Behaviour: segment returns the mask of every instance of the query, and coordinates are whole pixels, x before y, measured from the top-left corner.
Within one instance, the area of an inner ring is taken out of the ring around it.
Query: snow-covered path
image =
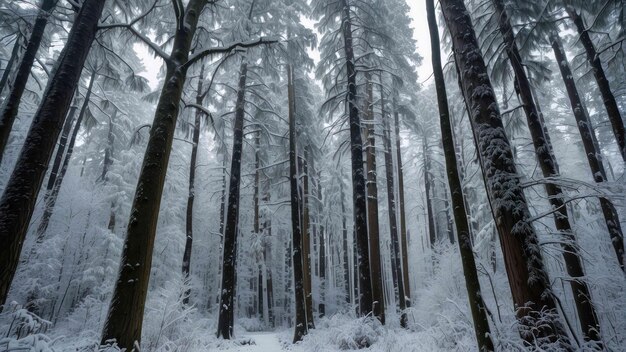
[[[283,349],[276,333],[274,332],[257,332],[253,333],[246,333],[238,339],[236,339],[241,341],[250,340],[255,344],[248,344],[230,348],[225,351],[232,352],[275,352],[282,351]]]

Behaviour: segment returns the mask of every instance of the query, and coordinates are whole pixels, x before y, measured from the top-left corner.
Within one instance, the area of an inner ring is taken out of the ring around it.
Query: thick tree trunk
[[[14,122],[17,116],[20,102],[26,86],[38,50],[42,41],[45,28],[48,21],[48,17],[55,7],[57,0],[42,0],[40,4],[38,15],[33,25],[29,40],[24,53],[18,66],[16,75],[9,93],[4,102],[0,117],[0,164]]]
[[[455,57],[460,73],[461,90],[466,98],[470,113],[470,120],[481,163],[496,225],[499,229],[500,239],[514,304],[516,305],[522,338],[532,345],[542,346],[556,342],[566,349],[572,348],[567,334],[558,316],[555,299],[551,290],[536,232],[529,221],[531,217],[514,162],[511,147],[505,134],[496,99],[468,11],[462,0],[441,0],[444,17],[451,34]]]
[[[184,12],[185,25],[178,28],[174,36],[171,53],[162,90],[157,106],[130,214],[125,242],[122,253],[118,276],[102,335],[102,344],[115,339],[120,348],[132,349],[135,344],[140,344],[145,301],[149,282],[154,244],[162,193],[179,109],[179,105],[187,72],[187,62],[199,15],[206,3],[202,0],[190,0]]]
[[[203,112],[197,108],[194,118],[192,141],[192,147],[190,160],[189,173],[188,196],[186,214],[186,238],[182,264],[182,273],[185,280],[188,280],[190,273],[190,265],[193,242],[193,214],[195,195],[195,179],[197,159],[198,149],[200,134],[200,123]],[[195,102],[198,106],[202,106],[203,97],[204,63],[201,67],[197,85]],[[186,290],[183,299],[184,305],[189,303],[190,290]]]
[[[363,160],[363,144],[361,134],[361,124],[357,102],[357,93],[355,61],[352,34],[352,26],[349,0],[342,0],[343,5],[342,16],[342,28],[347,75],[347,101],[350,131],[352,171],[354,223],[358,265],[358,275],[360,291],[359,304],[359,314],[363,316],[372,313],[372,289],[369,250],[369,243],[367,223],[367,213],[365,179]]]
[[[551,205],[554,211],[554,219],[557,230],[562,237],[563,256],[567,272],[573,279],[570,284],[578,315],[586,340],[601,341],[600,327],[592,301],[590,291],[584,279],[585,275],[576,238],[573,232],[569,219],[564,195],[561,187],[553,183],[546,183],[545,187]],[[502,0],[493,0],[496,12],[500,20],[499,25],[504,41],[508,57],[515,74],[517,84],[516,89],[523,105],[536,154],[537,160],[545,178],[560,176],[558,164],[553,152],[553,149],[548,132],[537,104],[519,52],[509,18]]]
[[[94,71],[91,76],[89,85],[86,93],[84,102],[79,113],[74,129],[67,145],[67,151],[59,170],[58,174],[54,177],[54,181],[50,193],[46,192],[44,196],[44,209],[41,221],[37,229],[37,234],[36,243],[42,243],[43,239],[53,213],[58,195],[60,191],[64,177],[67,171],[73,152],[77,136],[88,107],[92,92],[94,82],[97,78],[97,73]]]
[[[272,329],[275,325],[275,316],[273,310],[274,304],[273,295],[273,291],[272,268],[267,266],[267,261],[272,259],[271,245],[272,229],[271,214],[265,212],[264,219],[264,233],[266,237],[263,253],[264,270],[266,274],[266,279],[265,283],[266,289],[267,315],[267,320]],[[265,193],[264,201],[269,204],[270,198],[269,189]]]
[[[568,15],[573,22],[579,34],[579,39],[585,50],[588,61],[590,65],[603,100],[607,115],[612,127],[620,153],[624,161],[626,161],[626,134],[623,120],[614,94],[611,88],[610,83],[603,68],[600,56],[596,49],[588,30],[585,26],[583,19],[576,9],[570,5],[565,5],[565,9]]]
[[[391,255],[392,277],[395,290],[400,310],[403,311],[406,309],[406,304],[402,272],[401,253],[398,231],[396,204],[395,196],[394,173],[394,168],[391,143],[391,133],[389,119],[392,117],[387,115],[383,90],[381,88],[381,101],[383,124],[383,138],[385,163],[387,194],[391,247]],[[405,318],[401,318],[402,325],[406,326],[406,314],[402,313]]]
[[[427,17],[429,26],[433,72],[437,94],[443,148],[445,159],[447,176],[458,239],[458,243],[472,317],[478,346],[480,351],[494,351],[494,345],[491,336],[485,303],[482,297],[480,284],[474,256],[470,230],[460,175],[458,169],[454,140],[454,135],[450,115],[444,75],[441,60],[439,29],[437,25],[434,0],[426,0]]]
[[[296,128],[295,102],[294,75],[292,66],[288,65],[287,69],[288,81],[289,123],[289,136],[290,194],[292,230],[292,255],[294,278],[295,308],[295,329],[293,342],[295,343],[301,340],[308,332],[308,328],[306,313],[306,300],[304,288],[304,273],[302,249],[302,236],[300,222],[300,208],[301,203],[298,181],[297,161],[298,157],[296,147],[297,143],[296,138],[297,133]]]
[[[608,181],[601,154],[602,156],[589,116],[578,91],[574,77],[572,72],[564,49],[558,34],[554,33],[551,38],[552,47],[561,72],[573,112],[581,137],[588,162],[595,182],[602,183]],[[612,203],[607,198],[600,198],[601,206],[611,241],[617,256],[620,267],[625,271],[624,254],[624,238],[618,214]]]
[[[302,160],[302,204],[301,208],[302,214],[302,240],[304,269],[304,284],[306,303],[307,323],[308,329],[314,329],[312,290],[311,251],[310,221],[309,202],[309,193],[308,160],[309,155],[307,146],[304,151],[304,157]]]
[[[85,0],[76,17],[65,46],[57,62],[57,69],[50,79],[44,96],[35,115],[17,162],[0,201],[0,271],[0,305],[4,304],[16,269],[24,240],[42,182],[57,140],[72,100],[72,96],[80,78],[82,68],[96,33],[98,21],[103,9],[104,1],[96,0]]]
[[[254,232],[257,236],[261,236],[260,219],[259,197],[260,191],[259,187],[260,181],[260,131],[257,131],[255,138],[255,168],[254,191],[253,201],[254,205]],[[263,253],[261,253],[259,258],[261,261],[258,266],[258,287],[257,298],[258,314],[260,319],[263,320],[264,314],[264,305],[263,300],[264,290],[263,292],[264,281],[263,274],[265,266]]]
[[[373,98],[373,84],[369,75],[367,75],[366,94],[366,105],[365,109],[367,116],[367,125],[365,126],[366,152],[367,176],[367,207],[370,259],[373,307],[373,315],[378,318],[381,323],[385,324],[385,312],[383,288],[382,275],[382,270],[379,229],[378,206],[377,173],[375,135],[375,124]]]
[[[231,339],[233,335],[234,315],[234,298],[236,295],[236,273],[237,239],[239,231],[238,221],[239,219],[239,208],[242,154],[243,142],[243,133],[245,114],[245,98],[247,74],[247,63],[244,61],[241,62],[234,124],[233,145],[231,168],[229,184],[229,190],[224,237],[223,263],[221,291],[221,295],[219,307],[218,329],[217,336],[226,339]]]
[[[397,107],[395,92],[392,101],[394,109],[393,109],[395,129],[396,145],[396,156],[398,171],[398,190],[400,225],[400,240],[402,260],[402,272],[397,274],[402,274],[403,277],[405,302],[406,302],[406,307],[411,307],[410,283],[409,279],[408,258],[408,241],[406,225],[405,204],[404,195],[403,166],[401,152],[399,113]]]

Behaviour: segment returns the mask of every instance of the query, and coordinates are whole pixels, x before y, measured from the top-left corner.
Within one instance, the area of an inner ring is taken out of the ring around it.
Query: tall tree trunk
[[[367,219],[367,213],[365,179],[363,160],[363,144],[361,134],[361,124],[357,102],[356,70],[352,34],[352,25],[349,0],[342,0],[342,28],[347,75],[347,101],[350,130],[351,156],[352,166],[353,200],[354,223],[358,266],[358,275],[360,291],[359,304],[359,314],[363,316],[372,313],[372,290]]]
[[[527,76],[515,39],[509,16],[506,11],[502,0],[493,0],[494,6],[499,19],[499,27],[504,39],[505,47],[510,63],[513,68],[517,84],[516,89],[523,105],[539,165],[545,178],[556,177],[560,176],[558,164],[553,152],[553,148],[545,124],[537,106],[530,82]],[[585,274],[579,252],[579,248],[569,220],[565,198],[561,187],[553,183],[546,183],[545,187],[551,205],[554,211],[554,219],[557,230],[563,238],[562,244],[564,261],[567,273],[574,279],[569,282],[583,331],[586,340],[601,341],[600,328],[596,313],[592,301],[590,291],[584,279]]]
[[[326,292],[329,286],[327,281],[326,268],[326,249],[325,228],[322,224],[322,218],[323,200],[321,184],[321,173],[318,173],[317,189],[318,201],[318,209],[319,235],[319,241],[320,245],[319,250],[319,266],[320,288],[320,301],[318,307],[319,318],[324,317],[326,312]]]
[[[219,307],[218,329],[217,336],[225,339],[229,339],[233,336],[234,314],[234,298],[236,295],[236,273],[237,239],[239,231],[238,221],[239,219],[239,208],[242,152],[243,144],[243,133],[245,113],[245,100],[247,73],[247,64],[243,58],[241,62],[234,123],[233,146],[228,199],[224,237],[223,264],[221,290],[221,295]]]
[[[53,190],[57,176],[59,175],[69,136],[74,122],[74,118],[78,109],[79,93],[77,88],[75,91],[75,96],[71,107],[64,123],[60,138],[59,144],[57,148],[44,195],[44,207],[47,204]],[[38,242],[41,242],[43,234],[45,231],[45,227],[42,231],[38,229],[37,234]],[[43,218],[39,226],[40,228]]]
[[[379,229],[378,206],[377,173],[375,135],[375,123],[373,99],[373,84],[368,73],[366,87],[366,105],[365,109],[367,116],[367,125],[365,126],[366,152],[367,176],[367,208],[371,275],[373,307],[373,315],[378,318],[381,323],[385,324],[385,312],[383,288],[382,275],[382,270]]]
[[[426,131],[423,131],[423,139],[422,137],[423,145],[423,174],[425,190],[426,212],[428,224],[429,242],[433,255],[433,265],[435,261],[434,254],[437,239],[437,233],[435,216],[432,201],[434,194],[433,183],[431,179],[431,167],[430,158],[428,154],[428,141]]]
[[[391,117],[387,113],[383,84],[381,78],[381,112],[383,123],[383,140],[384,150],[388,207],[391,247],[391,255],[392,277],[399,305],[401,312],[401,325],[405,328],[407,324],[406,305],[406,298],[404,284],[404,280],[402,274],[401,249],[398,232],[394,178],[394,170],[391,140],[391,133],[389,120]]]
[[[264,221],[264,231],[266,238],[266,242],[264,246],[263,257],[263,261],[266,275],[267,319],[272,329],[275,325],[275,315],[273,311],[274,304],[273,291],[272,268],[267,266],[267,261],[272,259],[271,245],[270,240],[272,236],[272,229],[271,214],[265,212]],[[267,204],[270,201],[269,184],[265,194],[264,200]]]
[[[544,266],[540,247],[535,229],[529,221],[531,217],[514,162],[511,147],[505,134],[496,99],[468,11],[462,0],[440,0],[446,22],[451,34],[455,57],[460,73],[461,90],[466,98],[470,114],[470,121],[484,173],[485,181],[496,225],[499,229],[500,239],[510,286],[520,325],[520,332],[523,339],[532,345],[542,346],[548,343],[556,342],[566,349],[572,348],[567,334],[558,316],[555,299],[551,290],[548,276]]]
[[[203,112],[197,108],[194,118],[192,141],[192,146],[189,170],[189,175],[188,196],[186,214],[186,238],[182,264],[182,273],[185,280],[188,280],[190,273],[190,264],[192,252],[193,240],[193,214],[195,195],[195,179],[197,159],[198,149],[200,134],[200,123]],[[195,103],[199,106],[202,106],[203,98],[204,64],[202,64],[198,78]],[[185,292],[183,299],[183,304],[189,304],[190,289]]]
[[[406,307],[411,307],[411,301],[408,262],[408,241],[406,223],[404,190],[403,173],[403,166],[401,152],[399,113],[397,107],[396,96],[397,92],[395,91],[392,99],[395,129],[396,145],[396,156],[398,171],[398,190],[400,225],[400,240],[402,260],[402,272],[397,274],[402,274],[403,277],[405,302],[406,302]]]
[[[105,3],[99,0],[85,0],[76,17],[65,46],[57,62],[57,69],[50,79],[44,96],[35,115],[14,170],[6,186],[0,202],[0,236],[0,306],[5,303],[10,285],[15,273],[24,240],[37,198],[42,183],[55,145],[71,103],[72,97],[79,80],[83,65],[96,34],[98,21]]]
[[[617,144],[623,160],[626,161],[626,134],[623,120],[614,94],[610,86],[610,83],[603,68],[600,55],[597,51],[589,32],[584,23],[583,19],[573,6],[565,4],[565,9],[568,15],[573,22],[579,34],[579,39],[585,50],[588,61],[590,65],[603,100],[604,105],[616,139]]]
[[[304,285],[306,302],[307,324],[309,330],[314,328],[312,290],[311,251],[310,221],[309,202],[309,194],[308,159],[309,155],[308,146],[304,148],[304,157],[302,160],[302,205],[302,238],[304,269]]]
[[[19,64],[15,78],[9,93],[4,102],[0,118],[0,164],[14,122],[17,116],[19,105],[27,83],[36,55],[41,43],[48,18],[56,4],[57,0],[41,0],[39,7],[39,13],[33,25],[29,40],[24,53]]]
[[[56,201],[62,185],[63,180],[68,168],[73,152],[74,147],[78,133],[85,115],[87,111],[94,83],[97,78],[97,73],[94,71],[91,76],[89,85],[86,93],[84,102],[79,113],[74,129],[67,145],[67,151],[62,164],[59,169],[58,173],[54,179],[53,185],[50,192],[46,192],[44,196],[44,209],[41,221],[37,229],[37,234],[36,243],[41,243],[47,229],[55,207]]]
[[[297,143],[296,138],[296,108],[294,84],[294,75],[292,65],[287,65],[288,85],[289,117],[289,137],[290,193],[292,232],[292,255],[294,278],[295,310],[295,329],[293,342],[295,343],[301,340],[308,332],[308,327],[306,313],[306,300],[304,288],[304,275],[302,247],[302,236],[300,222],[300,208],[301,202],[298,181],[297,161],[298,157],[296,147]]]
[[[115,339],[120,348],[132,349],[135,343],[140,343],[144,308],[151,268],[155,236],[162,193],[179,109],[179,105],[187,73],[187,62],[199,15],[206,3],[202,0],[190,0],[184,12],[185,25],[178,26],[173,38],[172,49],[163,85],[157,106],[131,210],[118,275],[102,336],[102,344]]]
[[[558,34],[554,33],[551,39],[552,47],[561,72],[573,112],[581,137],[588,162],[595,182],[601,184],[608,180],[606,172],[603,164],[602,153],[600,149],[586,108],[583,103],[577,88],[576,83],[565,52]],[[625,263],[624,238],[620,222],[619,216],[611,201],[605,198],[600,198],[600,202],[606,224],[620,267],[625,270]]]
[[[343,188],[343,182],[341,178],[339,181],[340,182],[339,189],[340,187],[341,207],[342,226],[343,260],[343,279],[345,287],[345,295],[346,303],[351,304],[351,299],[352,291],[350,283],[351,282],[350,273],[349,257],[348,236],[347,219],[345,205],[345,194]]]
[[[260,197],[259,199],[260,191],[259,187],[260,179],[260,131],[257,131],[255,138],[255,168],[254,191],[253,201],[254,203],[254,231],[257,236],[261,236],[262,232],[260,226],[260,217],[261,217],[259,205]],[[260,253],[260,262],[258,266],[258,282],[257,303],[259,316],[263,321],[264,313],[264,308],[263,297],[264,293],[263,289],[264,283],[263,275],[265,266],[263,253]]]
[[[480,351],[495,351],[491,336],[485,303],[482,297],[480,284],[476,267],[470,230],[461,180],[458,168],[454,140],[454,135],[450,115],[444,75],[441,60],[439,29],[437,25],[434,0],[426,0],[426,5],[430,36],[433,72],[437,94],[443,148],[445,159],[447,176],[458,239],[458,243],[472,317],[478,346]]]
[[[115,121],[117,116],[118,111],[115,106],[111,117],[109,119],[109,127],[107,135],[107,145],[105,149],[105,153],[103,163],[103,167],[102,174],[100,178],[104,183],[108,182],[108,172],[113,163],[113,151],[115,139],[114,130]],[[115,200],[112,200],[110,208],[110,213],[108,225],[108,229],[113,233],[115,232],[116,222],[115,204]]]
[[[5,86],[8,86],[9,78],[12,72],[13,66],[18,58],[19,52],[22,45],[22,36],[19,30],[15,33],[16,37],[12,50],[11,55],[7,62],[7,66],[5,68],[2,76],[0,79],[0,97],[4,90]]]

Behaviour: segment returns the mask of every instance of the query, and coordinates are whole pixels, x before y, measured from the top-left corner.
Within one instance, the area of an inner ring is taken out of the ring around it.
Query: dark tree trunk
[[[15,78],[9,93],[4,102],[0,118],[0,164],[14,122],[17,116],[20,102],[26,86],[36,55],[41,43],[48,18],[56,4],[57,0],[42,0],[40,4],[38,15],[33,25],[29,40],[24,53],[19,64]]]
[[[403,166],[401,152],[399,113],[397,108],[396,97],[395,92],[392,101],[394,109],[394,118],[395,128],[397,165],[398,169],[398,190],[400,225],[400,240],[402,260],[402,272],[397,274],[402,274],[403,277],[405,302],[406,302],[406,308],[411,306],[409,273],[408,266],[408,241],[406,225],[404,192],[403,171]]]
[[[254,191],[253,201],[254,203],[254,232],[257,236],[261,236],[260,219],[259,197],[260,191],[259,187],[260,179],[260,131],[257,131],[255,138],[255,168]],[[264,308],[263,297],[264,293],[263,288],[264,283],[263,275],[264,267],[265,267],[263,254],[261,254],[261,261],[258,267],[258,287],[257,298],[258,314],[262,321],[263,320],[264,312]]]
[[[57,69],[50,79],[44,96],[35,115],[17,162],[0,201],[0,282],[0,305],[4,304],[16,269],[24,240],[42,182],[65,118],[71,103],[72,97],[79,80],[83,65],[96,34],[98,22],[105,2],[97,0],[85,0],[76,17],[65,46],[57,62]]]
[[[573,22],[579,34],[579,39],[585,50],[588,61],[590,65],[603,100],[607,115],[612,127],[620,153],[624,161],[626,161],[626,134],[623,120],[614,94],[610,86],[610,83],[603,68],[600,55],[597,51],[589,32],[585,25],[581,16],[571,5],[565,5],[565,9],[568,15]]]
[[[439,29],[437,25],[434,0],[426,0],[426,5],[430,36],[433,72],[437,94],[443,148],[445,159],[447,176],[455,222],[458,236],[458,242],[470,308],[472,315],[477,343],[480,351],[495,351],[491,336],[485,303],[482,297],[480,284],[476,267],[465,202],[455,149],[454,136],[449,110],[445,81],[441,60]]]
[[[103,169],[101,179],[104,183],[108,182],[108,172],[113,163],[113,151],[115,138],[114,131],[114,127],[117,114],[118,110],[114,106],[114,110],[109,120],[109,126],[107,138],[107,147],[105,148],[105,152],[103,164]],[[108,224],[108,229],[113,233],[115,232],[116,220],[115,205],[115,201],[111,202],[109,221]]]
[[[270,241],[272,234],[272,228],[271,215],[266,212],[264,219],[264,232],[267,239],[264,247],[263,256],[264,268],[266,275],[266,295],[268,311],[267,318],[268,322],[272,328],[275,326],[275,317],[273,311],[274,304],[273,297],[273,288],[272,271],[271,267],[267,267],[267,263],[272,257]],[[268,189],[265,194],[264,201],[269,204],[270,198],[270,194]],[[269,188],[269,184],[267,187]]]
[[[378,210],[378,201],[375,134],[375,124],[373,99],[373,84],[369,75],[367,75],[366,94],[366,105],[365,109],[367,116],[367,124],[365,127],[366,151],[367,177],[367,207],[370,259],[371,281],[372,285],[373,315],[378,318],[381,323],[385,324],[385,312],[383,288],[382,275],[382,264],[380,258],[380,244]]]
[[[560,39],[556,33],[551,38],[552,45],[567,91],[568,95],[581,137],[589,165],[594,178],[595,182],[602,183],[607,181],[607,177],[601,156],[602,155],[587,111],[580,96],[564,50]],[[619,218],[616,210],[611,202],[607,199],[601,197],[600,201],[609,233],[621,268],[624,270],[624,240]]]
[[[195,179],[200,130],[201,118],[203,114],[202,110],[197,109],[195,113],[194,119],[192,139],[192,147],[190,160],[189,173],[188,196],[186,214],[186,238],[182,264],[182,273],[185,280],[188,280],[190,273],[190,264],[192,252],[193,240],[193,214],[195,195]],[[195,102],[198,106],[202,106],[203,98],[204,64],[201,67],[198,79]],[[183,304],[189,304],[190,290],[186,290],[183,299]]]
[[[545,178],[560,176],[558,164],[553,152],[553,149],[548,132],[537,104],[516,43],[508,14],[505,10],[503,0],[493,0],[496,12],[500,20],[499,25],[504,41],[509,61],[515,73],[516,89],[523,105],[539,165]],[[569,220],[565,198],[561,187],[553,183],[546,183],[545,187],[551,205],[554,211],[554,219],[557,230],[563,238],[562,244],[564,260],[567,272],[573,279],[570,284],[578,315],[586,339],[597,341],[601,340],[599,323],[593,305],[590,291],[584,279],[585,274],[579,252],[579,248]]]
[[[600,149],[587,111],[579,94],[572,71],[569,65],[567,57],[558,34],[554,33],[551,39],[552,47],[562,75],[567,91],[568,95],[581,137],[588,162],[595,182],[602,183],[607,181],[607,177],[601,156],[602,154]],[[604,198],[600,198],[601,207],[604,215],[607,227],[620,267],[625,271],[624,254],[624,238],[618,214],[610,200]]]
[[[0,96],[4,90],[5,86],[7,86],[9,81],[9,76],[11,75],[13,66],[18,58],[19,51],[22,46],[22,39],[21,32],[15,32],[16,38],[12,50],[11,55],[7,62],[7,66],[5,68],[1,79],[0,80]]]
[[[343,279],[345,286],[345,295],[346,303],[351,304],[351,296],[352,292],[350,282],[351,282],[350,275],[349,257],[348,236],[347,219],[346,215],[345,202],[345,195],[343,189],[343,182],[341,178],[339,181],[340,182],[339,189],[340,187],[341,206],[342,228],[343,255]]]
[[[326,274],[326,248],[325,229],[322,224],[322,215],[323,201],[321,183],[321,174],[318,173],[317,191],[318,197],[318,222],[320,223],[319,228],[319,266],[320,288],[320,301],[318,307],[319,318],[325,317],[325,313],[326,305],[325,307],[326,291],[328,286]]]
[[[245,100],[247,73],[247,63],[244,61],[241,62],[234,125],[233,146],[228,198],[224,239],[223,262],[221,293],[219,308],[218,329],[217,336],[226,339],[231,339],[233,335],[234,315],[234,298],[236,295],[236,273],[237,239],[239,231],[238,223],[239,217],[240,182],[241,180],[241,165],[243,142],[243,133],[245,113]]]
[[[294,80],[294,75],[292,66],[288,65],[287,69],[288,81],[289,123],[289,137],[290,193],[292,232],[292,255],[294,278],[295,308],[295,329],[293,343],[300,341],[308,331],[304,285],[304,274],[302,248],[302,236],[300,222],[300,208],[301,202],[298,181],[297,161],[298,157],[296,147],[297,143],[296,139],[295,92],[293,84]]]
[[[460,74],[461,90],[466,98],[470,113],[470,120],[482,167],[496,225],[499,229],[500,239],[514,304],[516,305],[522,338],[531,344],[541,346],[547,343],[557,342],[566,349],[572,348],[567,334],[558,316],[555,299],[550,287],[550,282],[543,263],[543,259],[535,230],[529,222],[531,217],[514,162],[511,147],[505,134],[496,99],[468,11],[462,0],[441,0],[445,20],[450,31],[456,60]]]
[[[383,86],[381,81],[381,107],[383,123],[383,140],[384,148],[387,194],[390,231],[392,277],[397,298],[401,312],[401,325],[406,328],[407,322],[407,314],[403,311],[407,308],[404,281],[402,274],[401,249],[398,231],[395,194],[394,177],[394,170],[391,140],[391,133],[389,120],[392,116],[388,116],[387,112]]]
[[[179,105],[187,73],[187,62],[199,15],[207,2],[200,0],[190,0],[184,11],[185,26],[178,27],[174,35],[171,54],[157,107],[141,169],[131,211],[117,279],[102,336],[102,344],[115,339],[120,348],[130,349],[141,341],[141,335],[144,309],[151,268],[155,236],[162,193],[179,109]]]
[[[84,102],[79,113],[74,129],[67,145],[67,151],[59,170],[58,174],[54,177],[54,181],[50,193],[46,192],[44,196],[44,209],[41,221],[37,229],[37,235],[36,242],[39,243],[43,242],[44,235],[48,227],[50,219],[52,216],[59,193],[72,156],[74,147],[82,122],[87,111],[94,83],[97,77],[95,70],[91,75],[89,85],[86,93]]]
[[[75,91],[75,97],[71,106],[67,117],[63,126],[58,147],[57,148],[51,170],[48,180],[44,197],[44,209],[46,209],[55,185],[56,179],[60,172],[64,155],[65,155],[65,150],[67,146],[67,142],[74,122],[74,118],[78,109],[78,97],[79,99],[78,88]],[[37,232],[37,241],[40,243],[43,239],[43,235],[47,227],[47,223],[43,228],[42,225],[45,222],[43,217]]]
[[[313,308],[312,293],[311,248],[310,223],[309,200],[309,193],[308,160],[309,155],[308,151],[308,147],[304,147],[304,157],[302,160],[302,204],[301,208],[302,214],[302,241],[304,268],[304,285],[306,302],[307,324],[309,330],[314,328]]]
[[[352,28],[349,0],[342,0],[343,5],[342,16],[342,28],[347,75],[347,101],[350,131],[352,171],[354,224],[358,265],[358,275],[360,291],[359,304],[359,314],[363,316],[372,313],[372,289],[369,250],[369,243],[367,223],[367,213],[365,179],[363,160],[363,144],[361,134],[361,124],[357,102],[356,75],[354,51],[353,49]]]
[[[435,261],[434,254],[437,237],[436,223],[432,201],[434,194],[433,183],[431,179],[431,167],[430,158],[428,154],[428,140],[426,135],[426,131],[423,131],[424,134],[422,139],[423,141],[423,174],[425,190],[426,210],[428,225],[429,241],[430,247],[433,252],[433,265]]]

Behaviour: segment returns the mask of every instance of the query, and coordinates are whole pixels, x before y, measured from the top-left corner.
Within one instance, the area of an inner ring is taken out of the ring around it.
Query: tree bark
[[[389,121],[390,117],[387,113],[383,86],[381,81],[381,108],[383,123],[383,142],[384,150],[388,207],[391,247],[391,255],[392,277],[401,313],[401,326],[406,327],[407,323],[407,316],[404,311],[406,308],[406,298],[404,284],[404,280],[402,274],[401,249],[398,232],[394,178],[394,170],[391,142],[391,133]]]
[[[443,148],[445,159],[447,176],[458,239],[458,243],[468,296],[479,351],[495,351],[491,336],[485,303],[482,297],[480,284],[476,267],[467,213],[465,206],[465,200],[456,155],[453,132],[441,59],[439,29],[437,25],[434,0],[426,0],[427,17],[430,35],[433,72],[437,94]]]
[[[306,307],[304,285],[304,274],[302,248],[302,236],[300,222],[300,210],[299,208],[301,203],[299,189],[298,180],[297,161],[298,157],[297,152],[296,129],[295,98],[293,70],[292,65],[287,65],[288,85],[289,117],[289,135],[290,193],[292,232],[292,255],[294,278],[295,310],[295,329],[293,342],[295,343],[301,340],[308,332],[308,327],[306,313]]]
[[[383,325],[385,322],[385,310],[382,277],[382,269],[380,243],[378,211],[377,169],[376,158],[375,131],[375,120],[373,100],[373,84],[368,73],[366,87],[366,105],[365,109],[367,116],[367,123],[365,127],[366,151],[367,177],[367,207],[370,259],[371,279],[372,286],[373,314]]]
[[[41,221],[37,229],[37,234],[36,243],[41,244],[53,213],[58,196],[73,153],[75,142],[83,120],[88,108],[94,83],[97,78],[97,73],[94,71],[91,76],[89,85],[86,93],[84,102],[79,113],[74,129],[67,145],[67,151],[62,164],[59,169],[58,175],[54,179],[50,193],[46,192],[44,196],[44,210]]]
[[[39,6],[39,13],[33,25],[31,33],[24,53],[20,61],[13,84],[8,95],[5,99],[0,117],[0,164],[6,147],[13,124],[17,116],[20,102],[26,86],[38,50],[42,41],[45,28],[48,21],[48,17],[51,13],[56,5],[57,0],[42,0]]]
[[[595,182],[600,184],[606,182],[608,179],[603,163],[602,156],[595,133],[586,108],[584,105],[580,95],[564,49],[558,34],[554,33],[551,39],[552,46],[567,92],[572,109],[581,137],[588,162]],[[618,213],[611,201],[605,198],[600,198],[600,202],[611,242],[614,248],[621,269],[625,271],[624,254],[624,238]]]
[[[72,97],[79,80],[83,65],[96,34],[98,21],[103,10],[104,2],[99,0],[85,0],[76,17],[65,46],[58,60],[57,69],[50,79],[44,96],[35,115],[17,162],[0,201],[0,271],[0,306],[5,303],[10,285],[15,273],[24,240],[42,182],[65,118],[71,103]]]
[[[461,90],[466,98],[470,113],[470,121],[484,173],[485,181],[496,225],[499,230],[501,244],[513,299],[517,310],[517,317],[520,323],[520,333],[523,339],[532,345],[544,346],[549,343],[556,343],[569,350],[573,349],[568,336],[559,318],[554,297],[550,287],[550,282],[543,263],[543,259],[535,230],[529,222],[531,217],[514,162],[511,147],[505,134],[496,99],[468,11],[462,0],[441,0],[444,17],[451,34],[455,57],[460,73]]]
[[[367,221],[367,213],[365,179],[363,160],[363,144],[361,136],[361,123],[357,103],[356,74],[352,34],[352,25],[349,0],[342,0],[343,7],[342,14],[342,28],[347,75],[347,100],[350,131],[352,170],[354,223],[358,264],[358,275],[360,291],[359,304],[359,314],[363,316],[372,313],[372,290]]]
[[[304,285],[306,302],[307,322],[308,329],[314,329],[312,290],[311,251],[310,221],[309,202],[309,193],[308,160],[309,155],[308,146],[304,148],[304,157],[302,160],[302,210],[302,240],[304,268]]]
[[[234,313],[234,298],[236,295],[236,283],[237,239],[239,231],[238,220],[239,222],[239,208],[242,154],[243,142],[243,133],[245,113],[245,100],[247,73],[247,64],[243,58],[241,62],[234,123],[233,146],[226,219],[224,238],[223,263],[221,291],[221,295],[219,307],[218,330],[217,336],[227,340],[233,338]]]
[[[9,76],[11,75],[13,66],[18,58],[19,51],[22,46],[21,40],[22,40],[21,32],[17,31],[15,34],[16,36],[14,44],[12,50],[11,55],[7,62],[7,66],[5,68],[1,79],[0,80],[0,97],[4,89],[6,85],[7,87],[9,80]]]
[[[402,272],[397,274],[402,274],[403,278],[406,307],[411,307],[410,286],[408,264],[408,241],[406,225],[405,204],[404,195],[403,166],[401,152],[399,113],[397,109],[396,92],[393,97],[392,101],[394,109],[395,136],[396,138],[396,156],[398,171],[398,191],[400,218],[400,240],[402,260]]]
[[[506,11],[502,0],[493,0],[496,12],[500,20],[499,23],[500,31],[504,39],[505,47],[510,63],[513,68],[517,84],[516,89],[523,105],[536,154],[537,160],[545,178],[560,176],[558,164],[553,152],[553,149],[548,132],[537,104],[528,78],[515,39],[509,16]],[[570,284],[578,315],[583,331],[586,340],[601,341],[599,322],[592,301],[590,291],[584,279],[585,275],[576,238],[572,229],[569,219],[564,195],[561,187],[553,183],[546,183],[545,187],[551,205],[554,211],[554,219],[557,231],[562,235],[563,256],[567,273],[573,278]]]
[[[144,309],[152,262],[152,256],[162,193],[179,109],[179,105],[187,73],[186,65],[200,13],[206,4],[204,0],[190,0],[184,11],[184,25],[179,25],[174,35],[172,49],[156,111],[141,169],[131,211],[117,279],[102,336],[102,344],[115,339],[120,348],[132,349],[135,345],[140,344]]]
[[[319,318],[324,317],[326,312],[326,291],[328,287],[326,271],[326,263],[327,259],[326,254],[326,248],[325,229],[322,223],[322,215],[323,201],[321,183],[321,173],[318,173],[317,191],[318,197],[318,209],[319,235],[319,266],[320,288],[320,301],[318,307]]]
[[[610,83],[603,68],[600,56],[586,27],[580,14],[570,5],[565,5],[565,9],[568,15],[573,22],[579,34],[579,39],[585,50],[588,61],[590,65],[603,100],[604,105],[616,139],[617,144],[623,160],[626,161],[626,134],[623,120],[614,94],[611,88]]]
[[[200,123],[203,112],[197,108],[194,118],[192,141],[192,147],[190,160],[189,173],[188,196],[186,214],[186,238],[182,264],[182,273],[185,280],[188,280],[190,273],[190,265],[193,242],[193,214],[195,195],[195,179],[197,159],[198,149],[200,134]],[[202,106],[203,98],[204,64],[202,64],[198,78],[195,103],[199,106]],[[190,289],[185,292],[183,299],[183,304],[187,305],[189,303]]]
[[[351,304],[351,299],[352,291],[350,283],[351,282],[350,275],[349,254],[347,221],[345,205],[345,196],[343,188],[343,182],[340,178],[339,183],[340,181],[339,189],[340,187],[341,206],[342,228],[343,255],[343,279],[345,286],[345,295],[346,303]]]
[[[437,233],[435,216],[432,201],[432,197],[434,196],[433,183],[431,179],[430,167],[431,168],[430,158],[428,154],[428,140],[426,135],[426,131],[423,131],[423,139],[422,137],[423,145],[423,174],[425,190],[426,210],[428,225],[429,242],[433,255],[432,261],[434,265],[435,260],[434,256],[437,239]]]

